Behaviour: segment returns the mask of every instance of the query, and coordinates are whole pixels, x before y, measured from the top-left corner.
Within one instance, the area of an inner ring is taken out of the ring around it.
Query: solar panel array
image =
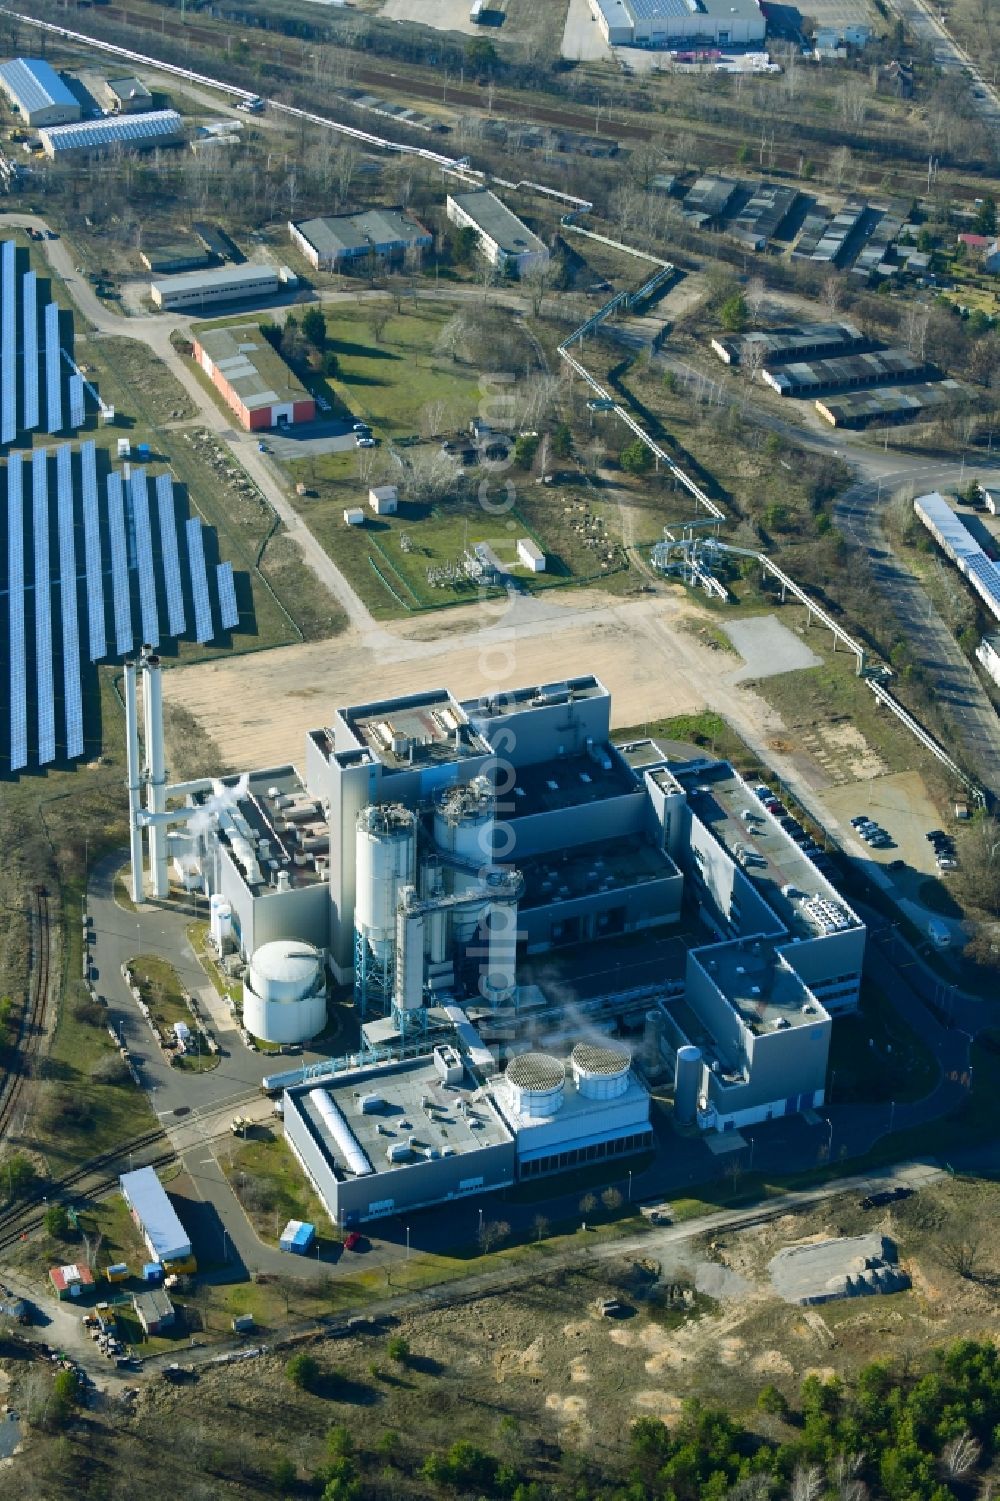
[[[214,634],[209,596],[201,521],[197,516],[187,519],[186,528],[190,574],[195,614],[195,640],[201,644],[208,642]]]
[[[24,560],[22,487],[23,475],[21,454],[11,454],[7,468],[8,575],[10,686],[10,754],[11,770],[16,771],[26,766],[28,759],[24,602]]]
[[[37,279],[34,271],[29,271],[22,277],[22,359],[23,381],[23,425],[26,431],[34,430],[39,425],[39,357],[38,334]]]
[[[55,759],[55,728],[52,647],[51,595],[47,457],[45,450],[34,453],[32,461],[32,497],[33,519],[36,672],[37,688],[38,760],[43,765]]]
[[[100,516],[95,443],[91,441],[81,445],[82,486],[89,638],[89,653],[91,662],[100,661],[107,653],[107,644],[104,607],[104,587],[100,529]]]
[[[168,631],[171,636],[183,635],[186,628],[186,620],[183,591],[179,559],[175,509],[172,480],[169,474],[165,473],[158,476],[155,482],[161,546],[161,553],[167,597]]]
[[[83,426],[85,419],[85,401],[83,376],[74,373],[69,380],[69,400],[70,412],[69,425],[72,430],[77,430]]]
[[[158,648],[160,639],[156,597],[156,590],[147,481],[145,469],[137,468],[132,471],[129,486],[135,534],[137,564],[139,575],[139,596],[143,644]]]
[[[18,772],[33,759],[44,766],[63,754],[71,760],[85,754],[83,662],[130,655],[134,648],[133,598],[136,594],[143,640],[156,648],[161,640],[156,588],[165,589],[167,633],[172,637],[184,636],[190,611],[184,594],[189,586],[194,608],[194,638],[203,645],[214,637],[216,620],[223,630],[239,629],[239,614],[232,563],[223,561],[213,569],[218,614],[214,619],[206,559],[205,530],[199,517],[188,518],[181,543],[172,476],[157,475],[152,494],[146,469],[134,468],[126,481],[118,471],[99,478],[97,444],[91,440],[80,445],[79,468],[69,443],[30,456],[31,488],[25,497],[28,459],[17,450],[9,454],[5,468],[7,592],[9,683],[9,765]],[[37,741],[29,734],[28,645],[25,613],[27,592],[34,589],[34,667]],[[25,524],[30,528],[31,562],[26,553]],[[115,624],[111,641],[106,611],[110,606]],[[86,641],[82,643],[80,620],[85,616]]]
[[[47,429],[49,434],[59,433],[63,426],[62,403],[60,334],[58,305],[50,302],[46,305],[44,319]]]
[[[226,561],[217,565],[216,572],[221,624],[225,630],[239,627],[239,612],[236,597],[234,576],[231,562]]]
[[[125,522],[123,483],[120,474],[113,473],[108,476],[107,487],[109,534],[112,558],[112,574],[116,644],[116,654],[124,656],[131,652],[133,645],[130,592]]]
[[[77,609],[77,588],[74,531],[74,497],[71,448],[65,444],[57,450],[57,500],[59,543],[60,609],[62,628],[64,708],[66,731],[66,755],[70,760],[83,754],[83,722],[79,635]]]
[[[0,441],[5,445],[13,443],[17,435],[17,395],[18,385],[17,362],[17,276],[15,246],[12,241],[5,241],[0,248],[0,356],[2,375],[0,382]]]

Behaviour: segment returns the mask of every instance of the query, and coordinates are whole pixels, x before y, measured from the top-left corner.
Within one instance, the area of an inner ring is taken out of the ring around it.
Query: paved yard
[[[732,682],[778,675],[791,671],[819,666],[821,661],[798,635],[772,615],[723,622],[722,627],[746,665],[730,676]]]
[[[594,18],[587,0],[570,0],[560,53],[564,58],[576,61],[599,61],[608,59],[612,54]]]
[[[866,850],[866,858],[884,865],[901,857],[911,870],[927,875],[937,875],[933,851],[925,836],[928,831],[940,826],[940,817],[926,790],[922,777],[918,772],[911,771],[877,777],[830,788],[824,795],[824,801],[837,818],[843,831],[849,831],[851,817],[864,815],[882,825],[892,837],[896,847],[883,850]]]
[[[472,0],[388,0],[381,13],[383,19],[419,23],[439,30],[460,32],[470,35],[480,34],[483,29],[468,19]],[[502,0],[497,0],[491,8],[502,9]]]

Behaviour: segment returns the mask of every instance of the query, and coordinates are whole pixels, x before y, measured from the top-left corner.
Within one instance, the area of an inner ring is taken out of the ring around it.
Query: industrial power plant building
[[[355,262],[398,260],[411,248],[427,249],[433,245],[433,236],[414,218],[401,210],[375,209],[356,214],[334,217],[319,217],[297,222],[289,222],[289,238],[313,268],[330,270]]]
[[[765,19],[757,0],[590,0],[590,8],[604,38],[611,46],[630,45],[658,48],[705,46],[742,48],[763,42],[766,30]]]
[[[316,407],[314,398],[267,339],[259,324],[249,324],[192,331],[194,357],[235,413],[240,424],[247,430],[258,430],[310,421],[315,417]]]
[[[570,1060],[529,1050],[513,1058],[502,1077],[486,1080],[471,1071],[455,1046],[438,1046],[428,1055],[347,1073],[291,1089],[284,1096],[285,1136],[334,1223],[344,1226],[501,1189],[522,1178],[558,1172],[647,1150],[652,1146],[649,1093],[632,1072],[630,1051],[619,1046],[584,1043],[574,1047]]]
[[[461,228],[471,228],[476,231],[480,251],[491,264],[501,269],[514,269],[519,274],[533,266],[546,263],[550,254],[543,242],[508,208],[490,190],[482,189],[447,196],[447,218]]]
[[[58,125],[79,121],[82,113],[81,103],[59,74],[43,59],[19,58],[0,64],[0,89],[26,125],[33,128]]]
[[[536,954],[567,955],[632,934],[679,930],[684,901],[700,935],[679,945],[669,973],[657,962],[638,994],[587,995],[611,1028],[627,1007],[658,1011],[661,1055],[689,1081],[690,1118],[706,1130],[735,1127],[821,1105],[832,1017],[857,1009],[866,929],[817,864],[821,852],[799,844],[731,766],[710,757],[684,761],[651,739],[616,747],[610,740],[611,695],[595,677],[585,677],[461,701],[443,689],[337,709],[326,725],[308,732],[301,771],[288,766],[177,788],[185,803],[169,815],[176,876],[210,895],[212,941],[245,969],[244,1022],[255,1034],[281,1041],[306,1040],[322,1025],[321,972],[353,986],[368,1055],[384,1059],[458,1038],[466,1068],[479,1076],[538,1037],[571,1036],[561,989],[549,995],[525,973]],[[578,1149],[545,1147],[539,1161]]]

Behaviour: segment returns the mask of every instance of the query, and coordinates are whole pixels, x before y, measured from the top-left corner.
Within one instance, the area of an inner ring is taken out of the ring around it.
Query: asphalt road
[[[967,77],[975,109],[989,124],[1000,125],[1000,98],[993,80],[988,81],[976,62],[950,34],[941,20],[937,8],[923,0],[889,0],[892,7],[918,40],[932,47],[935,64],[946,74],[956,74]]]

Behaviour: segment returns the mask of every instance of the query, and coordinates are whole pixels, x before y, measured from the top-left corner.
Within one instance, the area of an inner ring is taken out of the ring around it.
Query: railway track
[[[50,1201],[71,1198],[74,1203],[99,1200],[118,1186],[119,1171],[107,1171],[114,1164],[118,1169],[133,1155],[159,1140],[165,1140],[161,1131],[152,1131],[92,1160],[60,1179],[45,1184],[44,1199]],[[42,1194],[38,1193],[28,1202],[6,1211],[0,1217],[0,1252],[13,1246],[42,1226],[45,1214]],[[141,1166],[164,1167],[175,1161],[176,1153],[170,1148],[142,1162]]]
[[[30,959],[30,981],[28,1003],[22,1011],[16,1045],[12,1050],[17,1066],[8,1071],[0,1088],[0,1141],[9,1135],[25,1086],[34,1074],[34,1062],[40,1046],[48,1009],[51,965],[51,934],[49,900],[46,888],[37,884],[33,889],[31,915],[29,923]]]

